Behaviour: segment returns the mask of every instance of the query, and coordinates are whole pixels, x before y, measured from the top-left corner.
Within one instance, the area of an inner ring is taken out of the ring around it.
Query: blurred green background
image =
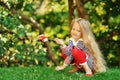
[[[45,35],[49,38],[49,42],[51,49],[53,57],[60,63],[62,63],[62,61],[60,55],[61,51],[59,45],[58,45],[52,40],[57,37],[63,39],[66,44],[69,38],[69,31],[70,27],[69,26],[68,5],[68,0],[1,0],[0,3],[0,67],[11,66],[28,66],[39,65],[54,66],[53,62],[50,60],[48,55],[47,54],[47,50],[44,43],[36,39],[39,34],[40,33],[38,28],[36,28],[36,24],[32,24],[29,20],[38,24],[39,24],[39,27],[43,29]],[[101,50],[104,56],[108,66],[120,66],[120,5],[119,7],[120,0],[81,0],[89,16],[92,29],[95,36],[96,40],[99,44]],[[74,12],[75,16],[77,17],[77,12]],[[25,18],[21,18],[22,15]]]

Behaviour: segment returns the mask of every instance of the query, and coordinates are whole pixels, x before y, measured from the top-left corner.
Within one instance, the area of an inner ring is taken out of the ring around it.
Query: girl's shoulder
[[[75,40],[71,37],[69,40],[69,42],[73,42]]]
[[[74,38],[70,37],[69,41],[73,41],[73,39]]]
[[[69,39],[69,43],[73,43],[73,41],[74,41],[72,37]]]

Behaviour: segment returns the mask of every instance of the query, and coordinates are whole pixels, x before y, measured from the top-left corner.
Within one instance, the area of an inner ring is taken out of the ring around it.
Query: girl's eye
[[[73,27],[72,30],[75,30]]]
[[[79,32],[80,32],[80,30],[76,30]]]
[[[77,30],[75,31],[79,32],[81,31],[74,28],[71,29],[73,30]]]

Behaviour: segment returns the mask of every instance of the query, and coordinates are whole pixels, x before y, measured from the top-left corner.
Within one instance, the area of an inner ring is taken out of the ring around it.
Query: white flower
[[[1,42],[2,41],[6,43],[7,41],[7,39],[5,38],[1,38]]]
[[[17,27],[19,28],[23,28],[25,27],[21,24]]]
[[[0,33],[0,38],[2,38],[2,35]]]

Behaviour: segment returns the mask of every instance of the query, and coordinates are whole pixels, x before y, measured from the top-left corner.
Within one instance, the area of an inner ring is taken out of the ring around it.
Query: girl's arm
[[[69,40],[68,45],[67,47],[62,40],[57,38],[55,38],[55,42],[58,44],[60,44],[62,51],[67,55],[71,55],[71,49],[73,48],[73,44],[71,40]]]
[[[67,55],[71,55],[71,51],[73,47],[73,42],[70,40],[69,39],[68,46],[66,46],[62,47],[62,51]]]
[[[68,65],[69,64],[70,64],[73,59],[71,52],[72,48],[73,48],[73,44],[71,40],[69,40],[68,45],[67,47],[62,40],[57,38],[55,39],[56,43],[57,43],[61,45],[62,52],[67,55],[66,59],[65,59],[64,63]]]
[[[63,41],[62,40],[62,39],[55,38],[54,40],[58,45],[59,43],[61,47],[64,47],[65,45]]]

